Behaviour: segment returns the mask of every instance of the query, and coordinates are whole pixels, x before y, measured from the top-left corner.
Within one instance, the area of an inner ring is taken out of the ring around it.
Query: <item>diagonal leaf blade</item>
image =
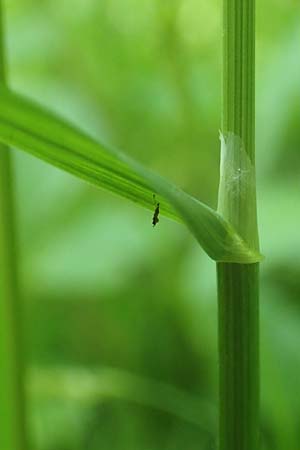
[[[97,141],[52,113],[4,87],[0,87],[0,142],[23,150],[47,162],[95,185],[104,188],[133,201],[149,209],[154,210],[153,193],[160,204],[160,213],[174,220],[185,223],[203,248],[212,259],[219,261],[241,263],[253,263],[262,259],[261,255],[256,251],[250,248],[229,223],[222,218],[216,211],[195,199],[160,176],[147,169],[132,159],[117,150],[109,150]]]

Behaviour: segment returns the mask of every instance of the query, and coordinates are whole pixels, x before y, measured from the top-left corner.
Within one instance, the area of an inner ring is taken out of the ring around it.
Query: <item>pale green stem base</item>
[[[13,212],[12,206],[13,202],[11,178],[10,156],[7,149],[0,146],[0,153],[0,430],[0,449],[25,450],[25,429],[23,369],[21,346],[21,313],[18,298],[18,293],[16,269],[16,259]]]

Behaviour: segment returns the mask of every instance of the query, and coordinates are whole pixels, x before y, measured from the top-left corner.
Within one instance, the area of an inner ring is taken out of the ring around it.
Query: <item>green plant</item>
[[[30,153],[89,182],[112,191],[154,211],[153,194],[160,205],[160,213],[178,221],[185,223],[207,254],[217,262],[219,287],[220,394],[221,399],[220,416],[220,450],[254,450],[258,444],[258,263],[262,258],[259,252],[256,219],[254,160],[254,1],[224,1],[224,94],[223,109],[221,179],[219,194],[219,206],[217,211],[200,202],[166,180],[150,171],[120,152],[106,149],[101,143],[37,105],[6,88],[2,85],[0,95],[0,139],[3,144],[17,147]],[[8,198],[3,187],[3,197]],[[7,295],[6,301],[13,302]],[[11,217],[5,212],[3,217]],[[12,316],[18,315],[16,310]]]
[[[18,292],[17,257],[15,230],[12,160],[9,149],[1,143],[0,148],[0,409],[1,425],[0,444],[1,448],[24,450],[26,446],[25,425],[25,413],[23,365],[23,353],[21,349],[21,309]],[[5,85],[5,61],[3,45],[2,11],[0,2],[0,84]]]
[[[255,62],[255,33],[254,0],[224,0],[223,59],[223,106],[222,131],[234,142],[228,143],[224,160],[224,179],[221,178],[219,197],[219,209],[223,216],[232,223],[244,239],[258,250],[258,236],[256,210],[255,175],[255,116],[254,112]],[[259,327],[258,304],[258,264],[235,264],[217,263],[219,302],[219,347],[220,369],[220,450],[232,449],[254,450],[258,448],[259,434],[259,374],[258,335]]]

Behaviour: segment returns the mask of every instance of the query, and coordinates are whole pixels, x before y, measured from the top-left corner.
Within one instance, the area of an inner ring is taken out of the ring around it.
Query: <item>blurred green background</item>
[[[106,192],[100,191],[21,152],[15,151],[22,290],[24,303],[26,356],[28,367],[29,426],[34,450],[206,450],[215,448],[217,431],[217,325],[215,268],[184,227],[163,218],[154,230],[151,225],[152,214]],[[6,0],[6,29],[10,86],[71,120],[106,143],[120,148],[171,179],[212,206],[216,205],[218,178],[221,93],[221,1],[211,0]],[[257,4],[257,176],[261,246],[266,259],[261,268],[261,318],[262,436],[264,450],[298,450],[300,438],[300,265],[299,261],[300,73],[300,22],[299,3],[295,0],[266,0]]]

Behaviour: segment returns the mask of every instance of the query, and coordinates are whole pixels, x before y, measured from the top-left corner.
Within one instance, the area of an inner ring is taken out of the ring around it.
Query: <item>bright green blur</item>
[[[102,192],[21,152],[15,152],[18,196],[18,215],[28,371],[29,421],[33,450],[209,450],[215,448],[217,395],[217,333],[215,265],[200,249],[185,228],[162,217],[156,227],[152,227],[152,214],[106,192]],[[14,89],[48,106],[110,145],[122,149],[210,205],[216,208],[219,164],[219,135],[221,108],[221,2],[213,0],[27,0],[6,0],[5,5],[9,81]],[[299,450],[300,397],[299,393],[300,359],[299,166],[300,160],[299,19],[296,15],[296,1],[276,2],[267,0],[257,5],[257,77],[256,100],[257,122],[257,180],[261,251],[267,257],[261,266],[261,320],[262,430],[263,450]]]

